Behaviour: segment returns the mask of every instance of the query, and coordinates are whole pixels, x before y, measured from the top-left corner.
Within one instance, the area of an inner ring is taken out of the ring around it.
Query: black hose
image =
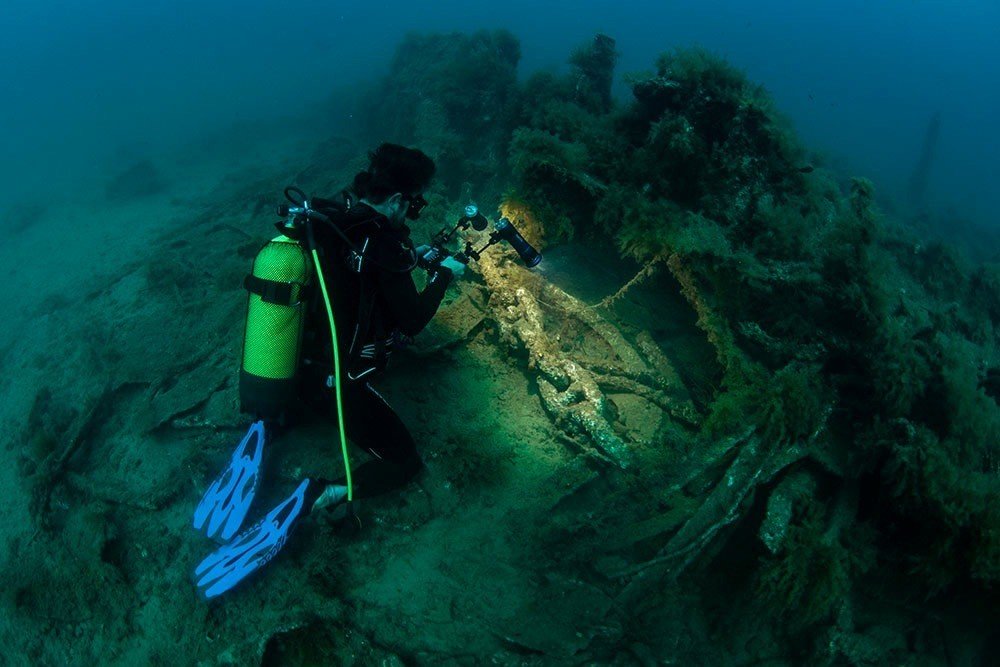
[[[304,206],[308,196],[300,189],[294,186],[287,186],[284,191],[284,196],[292,203],[298,206]],[[291,194],[297,194],[301,197],[298,200],[292,197]]]

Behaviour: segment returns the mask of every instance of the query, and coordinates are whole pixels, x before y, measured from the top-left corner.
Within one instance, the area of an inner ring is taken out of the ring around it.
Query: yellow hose
[[[319,261],[317,251],[313,247],[312,255],[324,300],[330,326],[334,364],[335,395],[339,432],[344,463],[347,489],[347,502],[350,503],[353,499],[353,487],[351,469],[344,423],[342,404],[341,374],[338,343],[332,307]]]

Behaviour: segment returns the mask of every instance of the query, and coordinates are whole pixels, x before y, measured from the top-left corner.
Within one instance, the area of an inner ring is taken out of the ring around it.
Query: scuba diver
[[[402,487],[418,474],[424,465],[408,428],[369,382],[385,368],[391,355],[425,327],[437,311],[450,281],[463,274],[466,264],[433,246],[414,247],[406,220],[416,220],[427,203],[423,196],[435,173],[434,161],[420,151],[385,142],[369,155],[369,167],[356,175],[351,186],[332,199],[310,198],[295,188],[285,189],[294,206],[278,207],[286,222],[277,224],[281,235],[262,247],[244,284],[249,293],[240,382],[241,409],[255,419],[223,472],[209,487],[195,511],[193,527],[224,544],[195,567],[196,587],[206,599],[220,595],[269,562],[284,544],[295,525],[313,510],[347,506],[347,516],[357,522],[350,501],[376,496]],[[336,480],[305,478],[294,492],[253,526],[238,534],[258,488],[264,446],[289,427],[304,406],[321,413],[338,424],[346,476]],[[351,473],[346,437],[373,457]],[[429,273],[424,290],[418,291],[411,272],[419,266]]]

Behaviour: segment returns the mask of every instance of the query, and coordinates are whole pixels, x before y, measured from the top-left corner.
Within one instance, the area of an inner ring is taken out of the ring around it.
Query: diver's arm
[[[402,333],[408,336],[414,336],[426,326],[436,312],[453,275],[447,268],[442,267],[431,274],[427,284],[422,292],[418,292],[410,272],[395,272],[383,270],[377,271],[377,279],[389,311],[394,321],[397,322]]]

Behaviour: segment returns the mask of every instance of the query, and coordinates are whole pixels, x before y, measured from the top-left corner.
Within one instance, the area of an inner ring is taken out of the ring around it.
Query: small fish
[[[815,167],[811,165],[808,165],[798,168],[799,173],[810,173],[814,171]]]

